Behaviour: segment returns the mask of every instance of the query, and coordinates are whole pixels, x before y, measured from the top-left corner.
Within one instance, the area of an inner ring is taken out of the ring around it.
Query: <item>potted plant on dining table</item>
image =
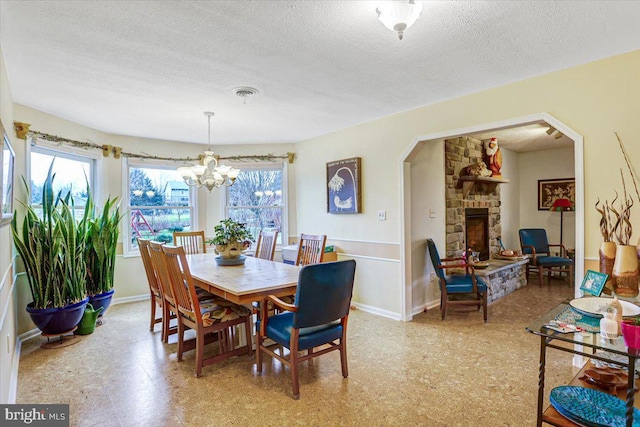
[[[215,261],[220,265],[239,265],[244,264],[245,258],[242,254],[245,250],[249,248],[254,239],[252,235],[244,223],[237,222],[229,218],[223,220],[214,228],[215,234],[214,238],[206,241],[206,243],[215,245],[215,253],[219,255]]]

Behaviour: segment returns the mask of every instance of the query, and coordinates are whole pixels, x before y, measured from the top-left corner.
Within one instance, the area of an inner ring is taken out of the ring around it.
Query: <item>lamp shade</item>
[[[393,0],[393,1],[384,1],[376,10],[379,20],[389,29],[397,32],[399,39],[402,40],[404,31],[413,25],[420,16],[423,7],[421,2],[416,2],[413,0]]]
[[[550,211],[569,211],[573,210],[573,206],[571,200],[564,198],[559,198],[554,200],[552,207],[551,206]]]

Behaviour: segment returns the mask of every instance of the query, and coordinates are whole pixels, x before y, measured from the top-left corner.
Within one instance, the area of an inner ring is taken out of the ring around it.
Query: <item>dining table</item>
[[[280,296],[295,295],[300,267],[279,262],[247,256],[242,265],[231,266],[227,265],[218,265],[215,259],[217,255],[213,253],[187,254],[187,260],[195,285],[236,304],[250,306],[252,302],[259,301],[269,295]]]

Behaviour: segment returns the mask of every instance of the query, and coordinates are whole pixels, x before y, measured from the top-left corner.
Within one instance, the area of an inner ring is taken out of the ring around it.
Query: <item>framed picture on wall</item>
[[[5,224],[11,221],[13,214],[13,195],[15,154],[5,129],[0,121],[0,131],[2,134],[2,153],[0,159],[2,181],[0,185],[0,192],[2,195],[0,202],[0,209],[1,215],[0,224]]]
[[[538,210],[548,210],[553,206],[555,199],[570,199],[572,206],[575,206],[575,178],[566,178],[564,179],[556,179],[538,180]]]
[[[327,163],[326,167],[327,203],[327,212],[333,214],[343,214],[362,213],[361,200],[361,157],[347,159],[334,161]]]

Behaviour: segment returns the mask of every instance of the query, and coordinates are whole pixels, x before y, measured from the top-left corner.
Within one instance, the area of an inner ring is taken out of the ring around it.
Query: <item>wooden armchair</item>
[[[340,351],[342,374],[345,379],[348,375],[346,338],[347,324],[352,295],[356,263],[354,260],[317,264],[301,267],[295,299],[296,305],[288,304],[271,294],[261,304],[262,314],[257,326],[258,330],[257,338],[256,359],[258,373],[262,373],[262,353],[269,354],[290,368],[294,399],[298,399],[300,395],[299,389],[298,366],[302,362],[335,350]],[[264,344],[267,338],[288,349],[290,354],[286,357],[282,351],[279,355]],[[266,301],[285,311],[268,317]],[[301,357],[299,352],[307,349],[307,355]],[[313,349],[323,346],[317,352]]]
[[[174,245],[184,247],[185,253],[190,254],[206,253],[205,235],[204,231],[194,231],[190,232],[174,232],[173,237]]]
[[[195,376],[199,378],[203,367],[242,354],[251,354],[251,312],[248,308],[230,302],[215,295],[212,299],[200,300],[195,287],[187,262],[184,248],[163,246],[162,251],[167,274],[173,293],[178,314],[178,361],[182,361],[185,348],[184,333],[187,328],[193,329],[196,333],[195,344],[196,357]],[[208,335],[215,335],[218,345],[218,354],[204,359],[204,347]],[[246,343],[242,346],[236,346],[235,325],[245,325]]]
[[[427,239],[427,244],[430,258],[439,281],[439,285],[441,293],[441,317],[443,321],[446,317],[447,310],[449,305],[476,305],[479,311],[482,306],[484,322],[487,323],[487,296],[488,290],[487,286],[483,280],[475,275],[474,267],[466,262],[463,258],[447,258],[441,259],[434,242],[432,239]],[[455,274],[445,275],[445,269],[464,269],[465,274]],[[450,265],[449,262],[455,262]]]
[[[165,243],[151,241],[147,244],[150,262],[156,276],[162,298],[162,316],[163,320],[162,325],[162,342],[168,343],[168,336],[177,332],[177,328],[170,328],[170,319],[175,317],[178,312],[175,304],[175,300],[173,294],[167,275],[165,265],[162,259],[162,247]]]
[[[549,244],[547,236],[546,230],[542,229],[520,229],[519,233],[521,248],[522,252],[531,256],[526,269],[527,281],[528,279],[530,270],[537,270],[540,288],[542,284],[546,269],[548,276],[548,284],[550,284],[552,273],[554,271],[568,273],[568,278],[569,286],[572,286],[573,276],[573,262],[567,255],[566,247],[560,244]],[[553,247],[559,248],[560,256],[552,256],[550,249]]]

